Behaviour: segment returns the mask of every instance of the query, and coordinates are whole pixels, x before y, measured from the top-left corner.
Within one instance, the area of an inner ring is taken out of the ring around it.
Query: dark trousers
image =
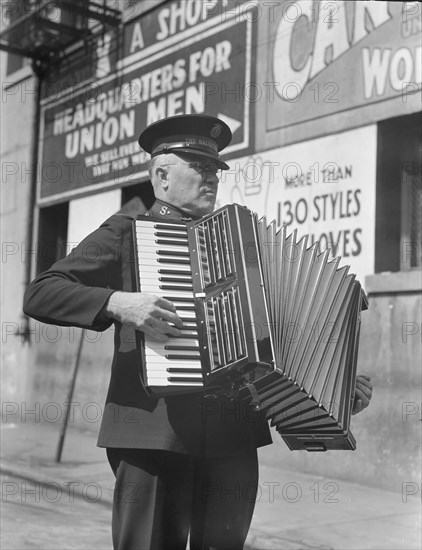
[[[256,449],[244,455],[216,458],[194,458],[181,454],[164,451],[125,449],[107,449],[108,458],[116,477],[112,522],[113,544],[115,550],[185,550],[189,533],[191,550],[242,550],[253,515],[258,483],[258,466]]]

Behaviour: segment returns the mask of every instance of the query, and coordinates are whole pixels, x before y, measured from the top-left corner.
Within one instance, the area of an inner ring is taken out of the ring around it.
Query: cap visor
[[[211,159],[217,163],[220,169],[224,170],[228,170],[230,169],[229,165],[222,160],[217,154],[213,155],[214,154],[209,154],[203,151],[196,150],[192,148],[179,148],[172,150],[170,146],[166,151],[166,154],[184,155],[185,154],[189,155],[193,155],[205,159]],[[161,152],[157,154],[162,154]]]

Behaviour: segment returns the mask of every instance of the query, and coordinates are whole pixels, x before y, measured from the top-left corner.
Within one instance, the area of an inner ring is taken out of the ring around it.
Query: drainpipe
[[[33,72],[36,78],[35,103],[35,107],[32,125],[32,142],[30,163],[31,167],[30,175],[31,179],[30,184],[30,192],[28,204],[28,209],[26,225],[26,245],[32,248],[33,244],[34,224],[34,213],[36,202],[39,142],[40,120],[40,105],[42,81],[45,74],[46,64],[38,60],[33,60],[32,65]],[[14,334],[21,337],[23,343],[30,343],[30,322],[28,316],[23,314],[24,318],[23,323],[22,330],[19,330]],[[28,254],[25,259],[25,279],[24,284],[26,289],[31,282],[33,259],[33,254]]]

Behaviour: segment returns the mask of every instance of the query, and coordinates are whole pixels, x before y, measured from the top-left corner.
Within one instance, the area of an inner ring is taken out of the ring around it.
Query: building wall
[[[25,331],[25,320],[22,313],[21,305],[26,282],[26,267],[32,256],[31,245],[27,240],[32,171],[31,164],[32,127],[35,108],[34,99],[36,82],[34,78],[28,78],[29,71],[23,71],[21,80],[12,82],[4,73],[6,56],[2,51],[0,63],[2,69],[1,138],[1,225],[1,240],[2,250],[1,273],[2,284],[1,291],[1,313],[2,333],[1,358],[2,401],[12,410],[27,398],[29,372],[27,360],[32,348],[23,342],[24,336],[19,334]]]

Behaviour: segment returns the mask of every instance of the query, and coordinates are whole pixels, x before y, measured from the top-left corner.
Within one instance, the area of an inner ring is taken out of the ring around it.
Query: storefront
[[[126,23],[121,31],[107,32],[83,53],[77,52],[50,73],[44,82],[41,102],[40,173],[37,196],[39,214],[37,243],[42,251],[46,232],[51,240],[50,219],[62,220],[56,227],[57,241],[73,244],[137,193],[148,206],[152,199],[147,170],[148,155],[140,150],[136,139],[144,126],[161,118],[184,113],[204,113],[222,117],[233,129],[233,141],[224,154],[232,167],[220,187],[220,204],[236,201],[310,236],[346,259],[361,279],[378,271],[400,270],[400,247],[407,234],[420,233],[420,222],[408,220],[411,226],[405,230],[397,204],[417,200],[418,158],[417,136],[419,125],[422,52],[419,33],[421,11],[414,4],[346,2],[186,2],[168,2]],[[42,270],[48,265],[48,259],[37,263]],[[419,260],[413,250],[413,264]],[[93,216],[82,216],[88,210]]]

